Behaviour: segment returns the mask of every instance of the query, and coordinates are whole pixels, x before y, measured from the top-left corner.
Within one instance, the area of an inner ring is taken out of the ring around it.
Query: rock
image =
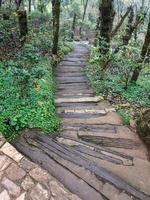
[[[59,200],[61,200],[59,197],[62,197],[63,200],[63,197],[65,197],[67,193],[63,188],[63,186],[61,187],[58,183],[58,181],[57,183],[54,179],[53,181],[51,181],[49,185],[50,187],[51,192],[53,197],[58,197],[56,199]]]
[[[10,198],[7,191],[5,189],[4,191],[0,193],[0,199],[3,200],[10,200]]]
[[[25,192],[19,196],[16,200],[25,200],[26,193]]]
[[[35,180],[39,182],[44,182],[44,183],[50,180],[51,178],[51,176],[44,170],[39,167],[38,167],[34,169],[29,172],[30,176]]]
[[[12,195],[14,197],[18,197],[20,194],[20,187],[18,186],[13,182],[5,177],[2,179],[1,185],[2,184],[5,188],[6,189],[7,189],[10,195]]]
[[[2,146],[1,150],[3,153],[7,155],[14,160],[14,161],[19,162],[23,157],[14,147],[7,142]]]
[[[47,189],[45,189],[42,185],[38,183],[32,190],[30,195],[32,200],[49,200],[50,199],[50,195]]]
[[[22,186],[24,190],[29,190],[33,188],[34,184],[33,180],[28,176],[23,180],[23,181],[21,185]]]
[[[7,177],[14,181],[22,179],[26,174],[26,173],[22,168],[18,167],[18,165],[14,163],[12,163],[8,168],[6,171],[7,175]]]
[[[2,171],[6,169],[8,167],[11,162],[11,160],[5,155],[0,155],[0,171]]]
[[[24,169],[24,170],[28,172],[33,169],[37,167],[37,165],[25,158],[23,158],[20,162],[20,167]]]

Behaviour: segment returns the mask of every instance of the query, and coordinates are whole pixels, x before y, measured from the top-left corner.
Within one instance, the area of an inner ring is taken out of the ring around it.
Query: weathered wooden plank
[[[105,113],[94,114],[86,113],[80,113],[82,114],[78,113],[59,113],[59,116],[63,118],[78,118],[83,119],[96,118],[97,117],[98,118],[102,116],[105,116],[107,114]]]
[[[90,97],[82,98],[84,97],[80,98],[59,98],[55,100],[55,103],[67,103],[65,102],[72,103],[76,103],[80,102],[78,103],[83,102],[98,102],[102,100],[102,97],[100,96],[96,96],[98,97]]]
[[[73,127],[77,127],[77,128],[79,127],[81,131],[87,131],[85,130],[90,131],[96,132],[99,131],[105,132],[106,131],[108,132],[109,131],[113,133],[116,133],[117,129],[117,126],[115,125],[110,124],[106,123],[102,124],[85,124],[87,125],[80,123],[76,123],[72,122],[68,123],[67,122],[65,123],[64,121],[63,126],[64,127],[68,127],[66,126]]]
[[[67,62],[77,63],[80,62],[87,62],[87,57],[76,58],[75,56],[74,58],[69,56],[68,57],[64,57],[63,61],[60,63]]]
[[[72,140],[73,142],[77,142],[78,145],[82,145],[82,144],[88,147],[94,151],[101,153],[105,155],[110,155],[111,157],[111,155],[126,159],[127,160],[129,160],[133,162],[133,157],[119,152],[105,147],[99,146],[95,144],[91,143],[81,140],[78,139],[70,136],[64,136],[62,132],[60,133],[60,137],[61,137],[66,140]],[[59,142],[60,140],[62,138],[59,138]]]
[[[149,200],[150,196],[147,195],[128,184],[118,176],[114,175],[92,161],[84,157],[76,151],[72,149],[69,146],[69,148],[65,145],[63,145],[57,142],[54,143],[56,144],[51,143],[47,138],[44,139],[43,137],[39,139],[43,142],[40,144],[44,145],[47,144],[48,146],[47,145],[48,149],[50,144],[50,146],[52,145],[53,148],[57,148],[57,154],[63,158],[63,159],[67,159],[68,161],[72,162],[77,165],[82,166],[86,169],[90,170],[92,172],[102,180],[102,179],[109,182],[114,185],[118,188],[130,194],[139,199],[144,200]],[[51,148],[49,149],[51,152]],[[60,152],[62,151],[63,153]]]
[[[65,187],[69,189],[71,192],[79,196],[81,199],[86,200],[96,200],[105,200],[107,199],[103,198],[101,194],[99,193],[87,183],[80,178],[65,167],[64,167],[53,159],[47,154],[40,149],[33,145],[32,146],[27,143],[26,144],[26,140],[21,140],[21,138],[18,142],[18,140],[13,142],[18,150],[28,157],[34,162],[40,165],[56,178],[62,183],[63,183]]]
[[[56,106],[59,107],[65,107],[63,108],[71,106],[69,107],[82,107],[86,106],[84,107],[91,106],[95,106],[98,104],[96,103],[91,102],[93,103],[83,103],[85,102],[81,103],[83,102],[72,103],[68,102],[70,103],[66,102],[68,103],[56,103]]]
[[[79,135],[78,133],[78,137],[83,140],[87,142],[93,143],[99,145],[107,147],[123,148],[126,149],[135,149],[139,148],[140,144],[136,142],[132,141],[134,140],[123,138],[112,138],[99,136],[85,135]]]
[[[84,77],[74,77],[76,78],[68,77],[60,77],[55,79],[59,85],[60,84],[63,83],[61,84],[70,83],[86,83],[87,81],[88,80]]]
[[[85,85],[78,85],[80,86],[74,85],[76,86],[70,85],[57,85],[58,92],[59,90],[63,90],[67,92],[71,90],[78,91],[88,90],[89,88],[89,86]]]
[[[55,73],[60,73],[58,72],[63,73],[69,73],[67,72],[71,73],[76,72],[81,73],[79,72],[84,72],[84,69],[81,67],[71,67],[73,68],[69,67],[62,67],[64,68],[59,67],[61,68],[56,68]]]
[[[65,88],[63,91],[62,89],[58,91],[58,89],[56,94],[61,96],[58,97],[60,98],[62,96],[60,95],[64,96],[69,95],[70,97],[71,94],[80,96],[81,98],[82,94],[84,95],[85,93],[85,95],[89,94],[93,94],[93,91],[89,89],[84,90],[84,92],[80,90],[71,90],[67,89],[65,92]]]
[[[55,87],[60,88],[80,88],[78,89],[83,88],[89,88],[89,87],[85,82],[81,83],[83,82],[76,82],[74,83],[57,83],[57,86]]]
[[[78,123],[86,125],[87,124],[103,124],[107,123],[117,125],[121,125],[122,123],[122,122],[118,114],[114,113],[108,113],[108,114],[102,117],[90,118],[90,119],[74,118],[64,118],[63,117],[62,122],[72,123],[70,122]],[[91,103],[86,103],[90,106]],[[82,106],[86,105],[84,106],[88,106],[85,104],[83,105]],[[68,102],[66,105],[67,107]]]
[[[88,90],[84,91],[86,90],[82,91],[78,91],[80,92],[74,91],[70,91],[72,90],[67,91],[67,93],[63,91],[64,92],[60,91],[57,91],[56,94],[61,96],[62,99],[64,96],[69,96],[67,95],[72,96],[70,95],[74,96],[75,95],[80,97],[86,95],[92,95],[93,98],[93,91],[89,89]]]
[[[79,110],[73,109],[74,110],[69,109],[65,109],[63,112],[63,113],[68,114],[104,114],[108,113],[104,110],[98,110],[94,109],[96,110],[92,109],[83,109]]]
[[[67,95],[59,95],[61,94],[57,93],[56,92],[55,99],[60,98],[60,97],[61,96],[61,98],[77,98],[81,97],[82,96],[80,95],[76,94],[78,95],[71,94],[73,95],[67,94]],[[94,95],[90,94],[86,94],[82,95],[83,98],[84,97],[91,97]]]
[[[57,77],[54,79],[61,81],[80,81],[87,80],[86,76],[70,77],[69,76],[65,77]]]
[[[63,138],[58,138],[58,140],[59,142],[67,145],[68,146],[72,146],[74,148],[78,151],[85,155],[90,155],[91,157],[91,159],[96,158],[97,158],[108,161],[109,162],[113,162],[111,163],[127,166],[133,166],[133,158],[129,156],[127,156],[123,154],[117,154],[119,153],[114,151],[110,151],[106,148],[101,149],[103,148],[101,147],[100,149],[97,145],[96,147],[86,144],[88,143],[81,142],[81,140],[73,139],[71,140]]]
[[[73,63],[69,61],[62,61],[59,65],[58,63],[58,68],[60,66],[64,66],[62,67],[67,66],[68,66],[72,67],[77,66],[85,67],[86,65],[86,63],[81,61],[75,62]]]

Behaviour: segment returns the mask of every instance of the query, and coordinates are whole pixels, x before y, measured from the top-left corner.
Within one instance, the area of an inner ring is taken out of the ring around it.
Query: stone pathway
[[[80,200],[77,196],[72,194],[59,182],[46,171],[37,165],[30,161],[24,156],[17,151],[12,145],[5,141],[5,139],[0,134],[0,200]]]
[[[57,112],[61,118],[62,124],[59,134],[54,138],[44,135],[37,130],[27,130],[18,138],[11,143],[21,152],[39,165],[37,165],[31,162],[19,153],[8,143],[3,144],[3,139],[1,139],[0,160],[0,200],[14,199],[37,200],[80,200],[150,200],[150,164],[147,158],[147,151],[136,134],[127,127],[122,125],[121,119],[113,107],[109,103],[104,101],[101,97],[95,97],[93,91],[88,83],[84,70],[87,61],[88,51],[85,46],[80,43],[76,43],[74,51],[64,58],[64,59],[56,68],[55,74],[57,86],[56,99]]]

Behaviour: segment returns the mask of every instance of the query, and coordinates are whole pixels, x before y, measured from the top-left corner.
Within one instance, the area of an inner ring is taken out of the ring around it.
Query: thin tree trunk
[[[99,11],[99,17],[97,18],[96,29],[95,28],[96,32],[94,43],[94,46],[97,46],[98,44],[98,40],[100,36],[100,30],[99,32],[100,28],[101,15]]]
[[[77,14],[75,13],[74,13],[72,27],[72,39],[74,39],[74,35],[75,31],[76,23]]]
[[[129,45],[128,44],[131,39],[134,32],[137,28],[139,25],[140,24],[144,21],[146,14],[144,13],[143,12],[139,14],[139,12],[136,17],[136,20],[133,24],[134,16],[133,7],[132,10],[131,10],[129,18],[127,27],[126,28],[125,34],[122,38],[122,43],[119,47],[115,49],[114,53],[116,53],[121,49],[119,48],[125,45]],[[143,17],[141,17],[141,15],[142,13]]]
[[[99,41],[101,47],[101,37],[103,39],[104,39],[107,44],[107,47],[102,48],[102,46],[100,49],[100,53],[106,54],[109,50],[111,35],[113,24],[115,14],[114,7],[114,0],[102,0],[102,1],[99,8],[100,9],[101,17],[100,35]]]
[[[134,31],[134,38],[136,42],[137,40],[138,32],[137,34],[138,30],[138,29],[137,27]],[[135,5],[136,14],[136,18],[138,17],[137,12],[138,12],[137,8],[138,10],[137,5]],[[138,19],[136,19],[136,20],[137,20]]]
[[[122,39],[123,41],[123,45],[127,45],[130,39],[131,39],[132,33],[133,33],[135,29],[133,23],[134,18],[134,14],[133,7],[131,7],[130,14],[128,22],[126,29],[125,35],[124,35]]]
[[[119,0],[117,0],[117,8],[118,20],[119,22],[120,16],[120,11]]]
[[[144,9],[145,1],[146,0],[142,0],[142,9]]]
[[[142,48],[141,55],[141,62],[143,62],[145,58],[145,57],[147,54],[149,50],[150,44],[150,20],[149,18],[149,22],[146,35],[144,43]],[[138,79],[141,69],[142,68],[135,68],[135,69],[132,76],[131,81],[132,82],[136,82]]]
[[[90,0],[86,0],[86,2],[84,8],[84,14],[83,12],[82,23],[84,21],[86,13],[88,2]]]
[[[142,23],[145,18],[146,14],[142,12],[144,11],[140,10],[143,11],[139,14],[140,13],[137,14],[135,23],[132,25],[131,23],[131,27],[129,24],[129,30],[127,30],[127,32],[125,33],[127,33],[123,38],[123,43],[124,45],[128,45],[129,42],[131,38],[133,33],[137,28],[139,25],[140,24]],[[143,15],[143,17],[140,16]]]
[[[86,0],[86,2],[84,6],[84,10],[82,18],[82,24],[80,28],[80,35],[81,37],[83,23],[85,18],[87,8],[88,2],[90,0]]]
[[[2,6],[2,0],[0,0],[0,9]]]
[[[12,0],[9,0],[9,10],[11,11]]]
[[[128,7],[126,12],[121,19],[117,25],[114,29],[111,34],[111,37],[114,37],[122,25],[126,18],[129,14],[131,10],[131,7]]]
[[[31,11],[31,0],[28,0],[29,2],[28,1],[29,5],[29,14]]]
[[[19,10],[20,6],[21,6],[22,0],[15,0],[16,6],[16,10]]]
[[[32,0],[34,11],[37,9],[36,5],[35,0]]]
[[[58,0],[52,0],[52,7],[53,23],[53,44],[52,53],[56,55],[57,55],[58,49],[59,34],[59,30],[60,14],[60,5],[61,3],[60,2],[62,1]]]
[[[17,11],[19,23],[20,36],[22,45],[25,43],[28,33],[27,18],[27,14],[25,10],[19,10]]]

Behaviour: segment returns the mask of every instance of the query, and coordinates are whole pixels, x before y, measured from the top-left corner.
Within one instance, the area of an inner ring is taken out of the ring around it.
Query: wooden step
[[[118,114],[114,112],[115,113],[108,113],[106,116],[94,118],[87,119],[77,118],[64,118],[63,117],[62,122],[67,122],[67,123],[71,122],[78,123],[86,125],[87,124],[103,124],[107,123],[117,125],[121,125],[122,123],[122,122],[119,115]]]
[[[123,191],[127,194],[129,194],[134,197],[140,200],[149,200],[150,196],[139,189],[136,188],[130,184],[129,184],[121,178],[102,167],[95,162],[84,156],[78,151],[74,148],[71,148],[70,146],[63,144],[58,141],[49,138],[49,137],[42,134],[34,134],[28,133],[28,134],[21,136],[19,140],[15,140],[13,143],[17,148],[27,156],[29,156],[31,160],[40,164],[42,163],[43,167],[64,184],[69,190],[77,195],[84,200],[92,200],[94,197],[94,200],[101,200],[107,199],[102,194],[101,189],[97,190],[93,182],[91,185],[92,178],[89,173],[96,175],[94,176],[94,180],[96,180],[104,185],[107,182],[113,186],[121,192]],[[81,175],[80,167],[82,167],[84,173],[88,170],[88,178],[90,175],[90,182],[85,174]],[[86,189],[86,194],[82,191]],[[79,168],[76,172],[75,167]],[[91,150],[86,153],[91,153]],[[82,151],[86,151],[83,148]],[[88,188],[84,188],[88,185]],[[80,178],[78,179],[74,177]],[[78,180],[82,180],[81,182]],[[80,150],[81,152],[81,147]]]
[[[66,103],[66,102],[70,103],[74,103],[87,102],[98,102],[102,100],[103,98],[100,96],[96,96],[98,97],[93,97],[79,98],[59,98],[55,100],[55,103]]]
[[[89,107],[96,106],[97,106],[97,103],[93,102],[88,103],[90,102],[72,102],[74,103],[69,102],[66,102],[62,103],[56,103],[57,108],[58,107],[62,107],[64,110],[66,106],[68,109],[69,105],[71,107],[76,107],[77,108],[82,107],[86,107],[86,109],[89,105]]]

